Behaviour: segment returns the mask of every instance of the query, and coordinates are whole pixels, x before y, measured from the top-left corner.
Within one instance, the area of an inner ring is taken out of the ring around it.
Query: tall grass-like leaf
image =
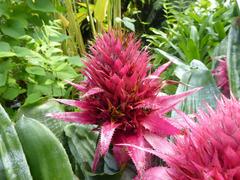
[[[99,22],[103,22],[105,18],[107,9],[109,2],[109,0],[97,0],[94,11],[94,16]]]
[[[76,38],[76,44],[79,49],[79,50],[82,55],[85,51],[85,46],[83,40],[82,34],[80,30],[79,25],[77,23],[73,9],[72,5],[71,0],[66,0],[65,3],[67,11],[67,18],[69,22],[69,26],[68,31],[71,37],[72,35],[72,38]]]

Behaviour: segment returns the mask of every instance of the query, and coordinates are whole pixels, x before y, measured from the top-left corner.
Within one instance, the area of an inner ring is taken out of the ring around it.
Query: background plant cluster
[[[101,167],[97,173],[92,173],[90,169],[94,154],[98,134],[89,131],[89,127],[85,127],[73,124],[69,124],[44,117],[47,112],[63,112],[64,108],[59,104],[49,99],[56,98],[78,98],[77,92],[68,85],[66,80],[78,82],[84,79],[80,72],[84,65],[85,55],[96,36],[110,29],[122,30],[135,33],[143,42],[142,47],[147,47],[152,54],[152,62],[156,68],[170,59],[174,64],[162,75],[162,79],[170,79],[180,81],[179,86],[175,83],[164,90],[169,94],[179,93],[200,86],[204,88],[195,95],[190,97],[179,107],[184,111],[190,113],[199,107],[203,98],[214,107],[213,97],[221,95],[212,75],[211,70],[214,58],[219,55],[226,55],[227,43],[227,38],[232,20],[239,12],[236,2],[231,0],[118,0],[0,0],[0,102],[9,114],[13,121],[18,121],[22,115],[33,118],[47,126],[63,145],[68,155],[75,178],[84,179],[127,179],[135,176],[134,168],[130,163],[124,171],[118,169],[115,160],[109,152],[101,161]]]

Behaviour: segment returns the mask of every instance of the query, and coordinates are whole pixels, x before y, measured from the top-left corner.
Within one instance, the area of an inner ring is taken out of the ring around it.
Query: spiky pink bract
[[[150,172],[153,178],[150,180],[163,180],[167,179],[188,180],[236,180],[240,179],[240,102],[235,99],[228,99],[224,98],[219,100],[217,106],[216,111],[208,107],[208,112],[200,111],[196,117],[198,122],[196,124],[191,118],[183,117],[189,126],[190,131],[184,136],[177,136],[174,143],[166,141],[152,141],[152,144],[155,149],[152,153],[164,159],[169,167],[170,168],[156,167],[147,171],[146,172],[146,176],[141,180],[148,180]],[[148,151],[150,150],[144,149],[142,151]]]
[[[86,124],[93,124],[98,125],[100,134],[100,139],[98,143],[93,164],[93,170],[96,170],[100,156],[105,155],[111,143],[113,146],[113,153],[118,161],[119,165],[126,163],[130,157],[136,166],[137,171],[140,173],[146,168],[146,153],[137,149],[130,147],[123,147],[115,146],[115,144],[122,143],[132,144],[144,147],[151,147],[145,138],[146,133],[149,135],[154,134],[163,137],[170,135],[179,134],[180,130],[173,126],[164,115],[168,112],[179,102],[183,100],[186,96],[191,94],[198,89],[176,95],[164,96],[159,96],[158,93],[165,84],[158,76],[171,64],[167,63],[161,66],[153,73],[148,75],[150,68],[149,63],[150,59],[148,53],[144,50],[140,49],[140,42],[134,39],[133,34],[125,35],[118,33],[111,32],[106,33],[102,36],[97,38],[96,43],[91,48],[91,53],[87,55],[86,67],[83,72],[87,79],[79,85],[72,83],[70,84],[84,93],[79,100],[57,100],[68,105],[79,107],[81,112],[54,113],[50,116],[68,121]]]
[[[215,77],[217,85],[220,89],[223,94],[227,97],[230,97],[229,81],[228,79],[227,64],[226,57],[218,57],[217,60],[218,65],[217,66],[212,72]]]

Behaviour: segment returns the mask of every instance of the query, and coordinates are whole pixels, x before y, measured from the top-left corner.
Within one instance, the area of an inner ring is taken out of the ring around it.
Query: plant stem
[[[121,0],[115,0],[115,3],[113,3],[113,9],[114,13],[113,11],[114,17],[114,22],[113,20],[114,28],[117,29],[121,29],[121,22],[116,22],[116,18],[118,17],[121,18]]]
[[[89,0],[86,0],[87,9],[90,22],[93,36],[95,37],[96,35],[96,31],[95,27],[94,22],[91,11],[90,12]]]

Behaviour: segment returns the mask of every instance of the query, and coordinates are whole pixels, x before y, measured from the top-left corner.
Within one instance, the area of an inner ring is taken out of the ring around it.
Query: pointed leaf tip
[[[83,86],[79,84],[76,84],[70,81],[66,80],[65,81],[65,82],[71,85],[77,89],[78,90],[84,92],[86,91],[86,88]]]
[[[81,107],[81,103],[82,105],[81,101],[77,100],[62,99],[54,99],[59,102],[70,106]]]
[[[158,68],[155,70],[156,71],[151,74],[155,76],[160,76],[171,64],[173,62],[170,61],[162,65]]]
[[[146,129],[150,131],[151,133],[155,133],[156,134],[162,136],[174,135],[179,134],[182,132],[167,121],[167,118],[161,117],[157,112],[153,112],[150,114],[145,118],[141,121],[142,126]]]
[[[178,94],[166,96],[160,96],[159,99],[159,106],[161,106],[162,107],[161,112],[161,114],[164,113],[168,112],[176,105],[182,101],[188,96],[189,96],[198,91],[202,89],[202,87],[198,87],[196,88],[195,88],[191,90]]]
[[[109,148],[109,146],[111,142],[113,134],[117,127],[119,127],[120,124],[116,124],[115,122],[115,124],[111,122],[107,122],[105,123],[104,123],[101,129],[100,145],[100,149],[101,155],[105,155],[107,152]]]
[[[87,91],[82,97],[83,98],[93,95],[103,92],[104,92],[104,90],[100,88],[96,87],[94,88],[93,88]]]

